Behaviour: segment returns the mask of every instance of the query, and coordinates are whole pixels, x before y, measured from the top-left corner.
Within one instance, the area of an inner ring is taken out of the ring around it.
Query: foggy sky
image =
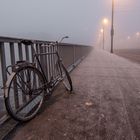
[[[65,42],[73,43],[93,45],[97,42],[98,38],[99,31],[101,27],[101,22],[102,18],[106,17],[110,19],[111,17],[111,0],[0,0],[0,36],[4,36],[19,37],[35,39],[48,40],[56,40],[62,36],[67,35],[71,37]],[[134,36],[136,32],[140,31],[140,19],[139,15],[140,11],[140,0],[116,0],[115,9],[115,38],[117,43],[122,40],[124,41],[128,36]],[[110,39],[110,25],[106,29],[106,46]]]

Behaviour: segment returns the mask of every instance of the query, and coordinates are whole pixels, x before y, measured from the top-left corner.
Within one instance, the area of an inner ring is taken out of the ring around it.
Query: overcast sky
[[[106,17],[110,19],[111,17],[111,0],[0,0],[0,36],[22,37],[27,38],[46,40],[56,40],[62,36],[69,35],[70,37],[66,42],[85,44],[94,45],[98,39],[99,32],[101,27],[101,22],[102,18]],[[118,40],[125,40],[129,35],[134,37],[135,33],[140,31],[140,0],[116,0],[115,5],[115,38]],[[110,36],[109,34],[110,30],[110,26],[106,27],[106,37],[109,42]]]

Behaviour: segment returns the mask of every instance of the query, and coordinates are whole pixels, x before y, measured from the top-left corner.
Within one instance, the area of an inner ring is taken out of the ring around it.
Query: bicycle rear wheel
[[[61,64],[62,77],[63,81],[62,81],[66,89],[71,92],[73,91],[72,81],[70,76],[68,72],[63,64]]]
[[[44,80],[42,75],[38,69],[31,66],[27,66],[19,69],[15,72],[13,72],[9,78],[11,80],[7,81],[5,91],[5,102],[6,108],[9,114],[16,120],[24,122],[28,121],[35,117],[38,112],[40,109],[43,103],[44,97]]]

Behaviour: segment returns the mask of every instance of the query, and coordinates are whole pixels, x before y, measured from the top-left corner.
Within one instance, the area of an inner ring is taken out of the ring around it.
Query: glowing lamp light
[[[105,18],[103,20],[103,24],[106,25],[107,25],[109,21],[107,20],[109,19]]]

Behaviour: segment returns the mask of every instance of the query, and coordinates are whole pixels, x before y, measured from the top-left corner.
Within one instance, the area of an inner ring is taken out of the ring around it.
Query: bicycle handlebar
[[[28,46],[28,45],[32,45],[36,42],[32,40],[21,40],[20,43],[21,43]],[[51,46],[55,45],[58,45],[59,44],[57,40],[56,42],[51,42],[46,44]]]
[[[62,42],[65,38],[69,38],[69,36],[65,36],[63,37],[59,40],[55,42],[51,42],[46,45],[57,45]],[[19,42],[25,45],[33,45],[35,42],[36,41],[30,40],[22,40]]]

